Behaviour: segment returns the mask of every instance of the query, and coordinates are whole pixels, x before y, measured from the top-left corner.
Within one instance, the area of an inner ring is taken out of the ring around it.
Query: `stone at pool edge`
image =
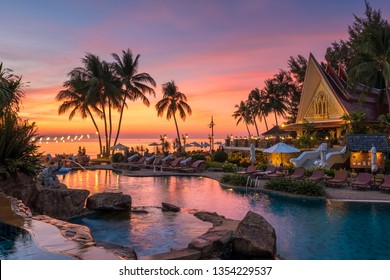
[[[94,194],[87,198],[86,204],[86,208],[90,210],[99,211],[130,211],[132,202],[131,196],[123,194],[122,192],[117,193],[111,192],[103,192]]]
[[[276,255],[276,236],[275,229],[262,216],[251,211],[250,210],[239,224],[233,236],[233,242],[232,251],[234,255],[243,256],[255,259],[275,259]]]
[[[162,211],[167,212],[180,212],[181,208],[177,206],[169,203],[162,202]]]

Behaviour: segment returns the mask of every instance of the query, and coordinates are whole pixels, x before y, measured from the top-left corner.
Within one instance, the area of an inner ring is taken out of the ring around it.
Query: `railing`
[[[300,167],[308,160],[313,160],[319,157],[322,149],[327,149],[327,143],[323,143],[319,145],[319,146],[316,150],[312,151],[306,151],[301,154],[296,158],[291,158],[290,161],[296,167]]]
[[[346,146],[344,146],[341,151],[336,151],[327,153],[326,158],[327,168],[331,168],[334,164],[340,163],[344,163],[348,158],[348,155]]]

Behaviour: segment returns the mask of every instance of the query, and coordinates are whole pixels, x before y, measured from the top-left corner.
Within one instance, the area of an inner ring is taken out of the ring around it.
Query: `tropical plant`
[[[114,53],[112,55],[115,61],[113,64],[113,68],[117,77],[120,81],[124,89],[122,96],[122,103],[120,107],[120,114],[116,137],[115,138],[114,145],[116,145],[119,137],[124,109],[127,105],[126,100],[135,101],[139,99],[143,102],[143,104],[149,107],[150,103],[148,99],[145,94],[147,93],[151,95],[155,96],[155,92],[153,88],[148,85],[156,87],[156,83],[154,79],[147,73],[138,73],[140,55],[138,54],[134,59],[132,53],[130,49],[125,50],[127,51],[122,51],[122,57]]]
[[[270,180],[266,182],[265,187],[267,189],[283,192],[314,197],[323,197],[327,194],[324,189],[324,184],[321,182],[315,182],[303,180],[293,180],[282,178],[275,178],[277,179]]]
[[[226,161],[228,159],[228,155],[225,151],[221,150],[219,150],[215,152],[212,156],[212,161],[221,162],[221,163]]]
[[[3,67],[3,63],[0,63],[0,114],[4,113],[5,110],[11,110],[16,112],[19,111],[19,105],[20,101],[24,96],[24,92],[22,89],[23,85],[21,81],[21,77],[12,74],[13,71],[11,69]]]
[[[277,116],[284,117],[286,116],[286,112],[287,108],[285,102],[285,96],[282,95],[281,87],[278,84],[278,79],[280,78],[277,73],[273,79],[268,79],[264,81],[265,85],[264,90],[266,94],[266,100],[275,116],[275,125],[278,126],[278,120]]]
[[[249,129],[248,124],[252,124],[252,117],[249,106],[243,101],[241,101],[239,105],[235,104],[236,112],[235,110],[232,116],[237,120],[236,125],[237,125],[241,122],[243,122],[245,125],[249,136],[251,136],[250,130]]]
[[[185,94],[179,91],[174,81],[173,80],[162,85],[163,98],[155,105],[158,117],[159,115],[161,118],[166,110],[166,117],[168,121],[173,117],[175,124],[177,135],[178,143],[178,147],[181,152],[183,149],[181,144],[181,140],[178,126],[176,116],[177,111],[179,111],[179,115],[182,120],[185,121],[187,114],[190,115],[192,114],[192,109],[187,103],[187,98]]]
[[[229,184],[235,186],[246,186],[247,180],[248,180],[248,176],[239,174],[223,174],[220,180],[223,183]]]

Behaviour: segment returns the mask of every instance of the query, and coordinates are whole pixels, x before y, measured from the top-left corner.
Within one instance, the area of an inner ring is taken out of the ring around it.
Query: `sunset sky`
[[[270,78],[280,69],[287,69],[287,61],[290,56],[304,55],[306,59],[311,51],[320,62],[328,46],[334,41],[347,38],[347,26],[353,22],[353,14],[362,16],[365,8],[363,0],[335,0],[317,1],[307,0],[205,1],[141,1],[127,0],[105,1],[79,0],[58,1],[28,0],[2,1],[0,11],[0,62],[22,77],[28,84],[20,115],[36,123],[41,134],[50,135],[84,133],[94,133],[92,122],[75,117],[72,121],[68,121],[68,114],[59,116],[57,112],[59,103],[55,101],[56,94],[60,91],[69,71],[81,65],[80,59],[89,51],[107,61],[113,61],[110,53],[118,53],[130,47],[134,54],[141,54],[139,72],[148,72],[157,81],[156,98],[150,96],[151,106],[147,108],[139,102],[129,104],[129,108],[124,114],[123,135],[129,137],[154,137],[165,133],[171,137],[175,136],[174,122],[158,117],[154,105],[162,97],[160,85],[173,79],[181,91],[186,94],[193,113],[185,122],[179,121],[180,133],[187,133],[194,138],[206,137],[210,132],[208,125],[214,115],[216,137],[223,137],[227,134],[246,135],[244,124],[237,125],[233,117],[234,105],[247,98],[249,92],[256,87],[262,88],[264,80]],[[385,19],[390,19],[390,0],[370,0],[371,6],[376,9],[380,8]],[[261,123],[261,133],[266,129]],[[269,123],[274,123],[273,118],[269,118]]]

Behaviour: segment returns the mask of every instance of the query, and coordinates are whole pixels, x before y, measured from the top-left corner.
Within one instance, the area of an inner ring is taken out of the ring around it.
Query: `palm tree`
[[[162,85],[163,98],[155,105],[157,112],[158,116],[162,117],[165,111],[166,111],[167,120],[169,120],[173,117],[175,124],[177,135],[179,150],[182,151],[181,140],[176,117],[176,112],[179,111],[180,118],[185,122],[187,112],[190,116],[192,113],[192,109],[187,103],[187,98],[185,94],[178,91],[178,87],[175,84],[173,80]]]
[[[139,61],[140,55],[138,54],[134,59],[132,53],[130,49],[125,50],[127,51],[122,50],[122,57],[119,57],[116,53],[112,54],[115,61],[113,64],[113,68],[115,72],[115,74],[119,79],[124,89],[122,97],[122,103],[120,107],[120,116],[117,131],[116,137],[114,143],[116,145],[120,132],[124,108],[127,107],[126,100],[136,101],[137,99],[141,99],[146,106],[151,105],[148,99],[145,95],[145,93],[155,96],[155,91],[148,84],[153,85],[151,86],[156,87],[156,83],[152,77],[147,73],[138,73]]]
[[[265,85],[264,90],[266,94],[266,98],[268,99],[269,106],[273,109],[271,109],[275,116],[276,127],[277,125],[278,127],[278,121],[277,116],[285,117],[287,108],[285,104],[285,96],[283,96],[280,90],[277,82],[278,82],[276,78],[272,79],[269,79],[265,81]]]
[[[7,68],[3,68],[3,63],[0,63],[0,113],[4,112],[5,109],[10,108],[15,111],[19,111],[19,105],[20,101],[24,96],[24,92],[22,89],[23,85],[21,81],[21,77],[15,76],[17,75],[12,74],[12,70]]]
[[[86,101],[86,96],[88,88],[88,83],[80,76],[73,76],[72,78],[64,83],[65,90],[62,90],[57,94],[56,99],[58,101],[63,101],[63,103],[59,106],[58,111],[59,115],[66,113],[68,110],[72,110],[69,116],[69,120],[73,120],[72,119],[78,111],[82,119],[90,117],[97,132],[99,141],[100,153],[101,154],[103,153],[102,146],[101,136],[99,128],[92,114],[91,110],[101,117],[102,113],[96,106],[92,104],[88,104]]]
[[[241,101],[239,105],[236,104],[234,107],[238,109],[235,111],[234,112],[232,116],[236,119],[237,119],[237,121],[236,125],[238,125],[241,121],[244,123],[245,123],[247,131],[249,136],[251,136],[251,134],[248,125],[252,123],[252,117],[249,108],[244,101]]]
[[[375,86],[379,84],[383,81],[385,86],[385,93],[387,98],[388,108],[390,113],[390,34],[390,26],[388,25],[381,28],[370,29],[366,36],[365,40],[362,41],[358,48],[358,52],[353,62],[350,70],[348,73],[349,77],[354,81],[358,82],[362,82],[366,85],[371,86]]]
[[[109,149],[111,145],[112,127],[112,108],[119,108],[121,104],[121,95],[122,93],[120,81],[115,77],[111,65],[104,61],[103,61],[97,56],[87,52],[87,55],[82,59],[83,67],[77,67],[69,73],[70,78],[81,76],[87,83],[87,87],[85,97],[85,103],[92,106],[96,106],[101,112],[101,118],[103,118],[106,143],[106,147],[105,156],[109,157]]]

